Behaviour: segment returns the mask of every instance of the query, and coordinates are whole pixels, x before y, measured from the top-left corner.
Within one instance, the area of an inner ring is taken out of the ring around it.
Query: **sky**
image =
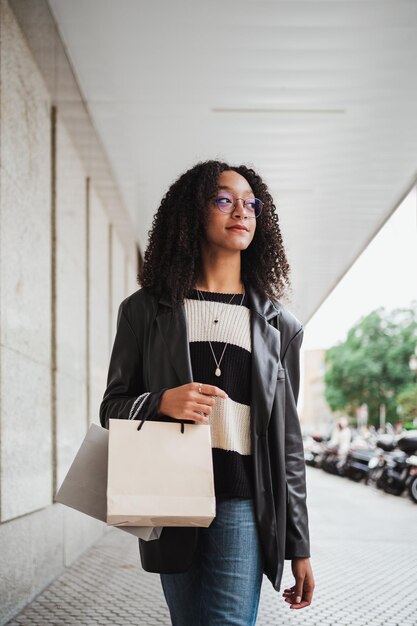
[[[362,253],[348,272],[305,326],[304,338],[301,350],[301,369],[300,394],[298,406],[302,411],[303,401],[303,371],[304,351],[315,349],[327,349],[336,344],[345,340],[349,328],[373,310],[381,306],[389,310],[396,308],[410,306],[412,300],[417,300],[417,196],[415,186],[410,193]]]

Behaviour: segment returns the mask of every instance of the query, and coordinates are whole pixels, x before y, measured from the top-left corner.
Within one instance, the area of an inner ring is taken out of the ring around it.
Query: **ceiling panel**
[[[404,0],[394,2],[336,1],[332,2],[260,0],[193,2],[173,0],[149,3],[139,0],[50,0],[49,2],[96,127],[108,155],[136,229],[137,240],[144,252],[152,217],[169,185],[186,169],[201,159],[218,158],[255,167],[268,183],[275,200],[292,269],[293,293],[292,310],[306,323],[415,182],[417,173],[417,3]]]

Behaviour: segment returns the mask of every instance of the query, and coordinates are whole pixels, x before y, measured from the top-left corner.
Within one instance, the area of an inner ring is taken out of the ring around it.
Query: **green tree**
[[[386,407],[386,420],[394,423],[398,420],[397,407],[400,395],[406,388],[416,382],[416,374],[409,368],[409,361],[417,342],[417,301],[412,303],[412,307],[407,309],[397,309],[387,313],[383,307],[378,308],[359,320],[348,332],[346,340],[326,351],[325,396],[327,402],[333,411],[343,411],[352,417],[356,417],[356,410],[363,402],[368,405],[369,416],[368,421],[375,425],[379,425],[379,407],[383,402]]]
[[[417,383],[412,383],[405,386],[400,392],[397,397],[398,405],[400,409],[399,413],[404,421],[411,421],[417,418]]]

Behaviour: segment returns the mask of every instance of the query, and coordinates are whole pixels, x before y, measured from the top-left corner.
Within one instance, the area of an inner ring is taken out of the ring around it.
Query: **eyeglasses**
[[[233,212],[235,206],[238,200],[242,200],[244,206],[248,213],[250,218],[255,218],[259,216],[262,210],[263,206],[263,202],[258,199],[253,197],[244,199],[240,198],[235,198],[232,194],[225,192],[219,192],[217,196],[214,200],[218,209],[225,213],[229,213]]]

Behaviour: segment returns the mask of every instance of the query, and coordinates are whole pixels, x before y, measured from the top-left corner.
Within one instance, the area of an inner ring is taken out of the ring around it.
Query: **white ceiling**
[[[216,158],[252,166],[266,179],[277,206],[285,245],[292,269],[293,296],[291,308],[305,324],[396,207],[417,178],[417,2],[402,0],[385,2],[349,1],[181,0],[49,0],[86,102],[111,163],[123,197],[134,222],[141,251],[145,249],[153,215],[169,185],[198,160]]]

